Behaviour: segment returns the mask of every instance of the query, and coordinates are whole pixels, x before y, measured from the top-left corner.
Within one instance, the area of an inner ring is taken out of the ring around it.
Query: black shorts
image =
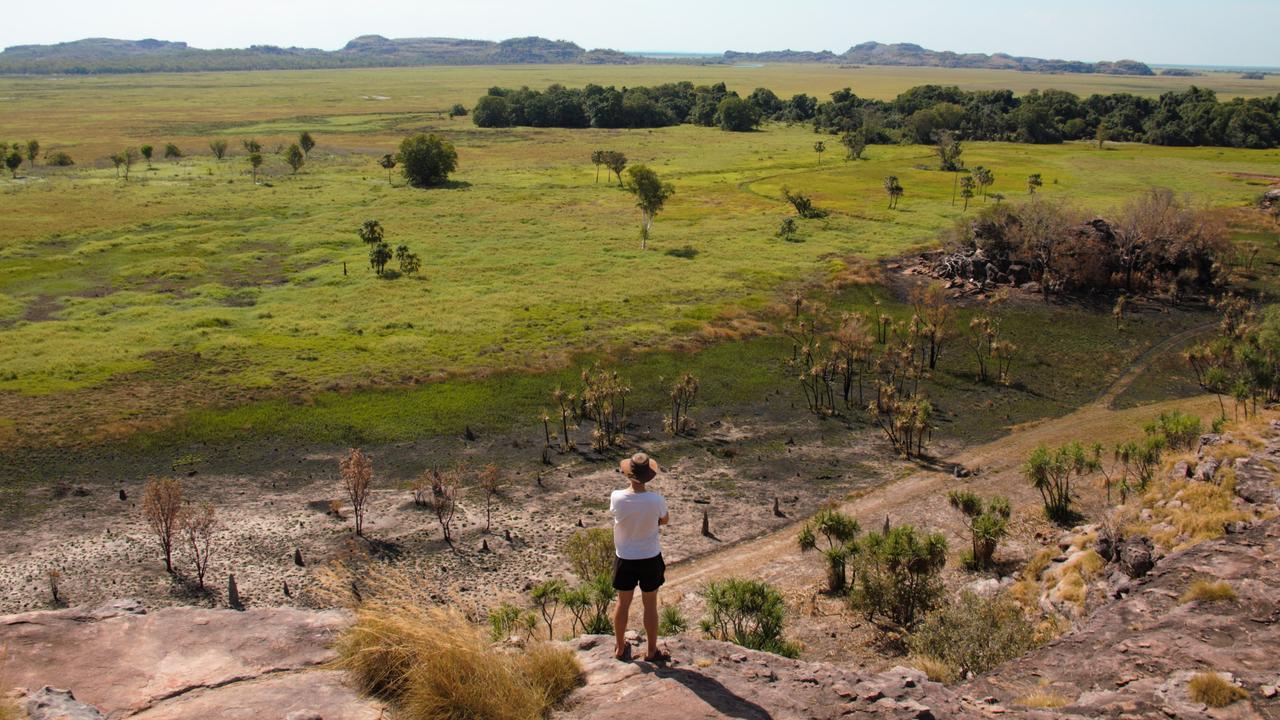
[[[633,591],[638,584],[642,592],[654,592],[665,583],[665,564],[661,554],[650,558],[638,560],[629,560],[615,557],[612,585],[617,590],[622,592]]]

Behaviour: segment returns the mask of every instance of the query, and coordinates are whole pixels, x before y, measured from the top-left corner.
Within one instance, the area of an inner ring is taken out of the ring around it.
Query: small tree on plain
[[[152,162],[151,162],[154,150],[153,146],[144,143],[139,149],[140,153],[147,163],[148,169],[152,169]]]
[[[501,495],[507,484],[506,479],[496,464],[490,463],[483,468],[478,478],[478,484],[485,497],[485,525],[484,532],[489,533],[491,526],[491,516],[494,499]]]
[[[867,145],[866,134],[861,130],[848,132],[843,135],[841,139],[841,143],[846,149],[846,160],[856,160],[861,159]]]
[[[138,157],[138,153],[136,149],[130,147],[121,152],[122,160],[122,166],[124,170],[124,179],[128,180],[132,166],[136,161]]]
[[[397,164],[395,157],[391,154],[384,154],[379,161],[379,165],[387,171],[388,183],[391,184],[391,170],[395,168]]]
[[[367,245],[374,245],[383,241],[385,235],[384,230],[379,221],[375,219],[364,220],[357,232],[362,241]]]
[[[260,142],[252,138],[241,140],[243,147],[248,154],[258,153],[262,153],[262,146]]]
[[[399,150],[399,160],[402,167],[402,172],[411,186],[423,188],[443,185],[457,166],[457,153],[452,143],[434,134],[419,133],[404,139]]]
[[[431,470],[429,481],[432,495],[428,500],[441,528],[444,541],[452,546],[452,523],[456,513],[460,482],[460,471],[447,471],[443,473]]]
[[[697,395],[699,388],[699,381],[692,373],[685,372],[675,382],[670,393],[672,408],[671,414],[664,417],[664,429],[668,434],[673,436],[678,435],[688,430],[692,423],[689,417],[689,411]]]
[[[257,180],[257,172],[265,160],[261,152],[251,152],[247,159],[252,169],[253,182],[256,186]]]
[[[666,202],[676,191],[672,184],[661,181],[656,172],[644,165],[635,165],[628,170],[627,190],[636,197],[636,204],[642,211],[641,238],[641,249],[646,250],[652,225],[656,216],[663,208]]]
[[[179,529],[179,523],[183,505],[181,481],[173,478],[151,478],[144,487],[142,502],[143,514],[152,533],[160,544],[164,554],[166,570],[170,573],[174,573],[173,558],[174,541]]]
[[[396,247],[395,256],[399,264],[399,269],[402,274],[415,274],[420,270],[421,264],[420,258],[417,254],[410,251],[408,246],[403,244]]]
[[[389,245],[385,242],[378,242],[371,247],[369,256],[371,268],[375,270],[375,274],[381,277],[384,273],[387,265],[393,257],[393,253]]]
[[[599,180],[599,171],[605,160],[605,151],[601,150],[595,150],[591,152],[590,159],[595,168],[595,183],[598,184]]]
[[[466,107],[460,103],[454,103],[451,107],[448,113],[450,118],[464,117],[469,113]]]
[[[184,505],[180,520],[181,535],[187,557],[195,571],[198,585],[202,591],[205,587],[204,581],[213,549],[213,536],[218,526],[215,507],[210,503],[207,502],[194,506],[189,503]]]
[[[798,242],[797,237],[797,226],[793,218],[787,217],[782,220],[775,234],[777,237],[787,242]]]
[[[623,187],[623,180],[620,173],[627,167],[628,160],[625,154],[615,151],[606,151],[604,155],[604,163],[613,174],[617,176],[619,187]]]
[[[352,506],[356,535],[363,538],[364,522],[373,481],[373,472],[371,460],[357,448],[351,448],[346,456],[339,461],[339,468],[344,490]]]
[[[124,158],[123,153],[118,152],[111,155],[109,159],[112,163],[115,170],[117,179],[120,177],[120,169],[124,162]],[[5,157],[6,165],[8,162],[8,156]],[[10,168],[12,171],[13,167]]]
[[[305,162],[306,154],[299,144],[295,143],[290,145],[285,152],[285,159],[295,175]]]
[[[813,146],[813,148],[818,158],[818,165],[821,166],[822,156],[826,149],[825,141],[816,141]]]
[[[982,166],[976,166],[973,171],[973,176],[977,183],[979,193],[981,194],[985,203],[987,195],[987,190],[994,183],[995,177],[993,171]]]
[[[883,186],[889,198],[889,209],[896,209],[900,198],[904,193],[903,187],[900,182],[897,176],[888,176],[884,178]]]
[[[316,145],[316,143],[309,131],[303,131],[300,135],[297,145],[305,155],[309,155],[309,153]]]
[[[221,160],[225,157],[228,147],[228,142],[223,139],[218,139],[210,142],[209,145],[211,151],[217,160]]]
[[[166,143],[163,154],[164,159],[176,161],[182,157],[183,153],[179,147],[174,143]]]
[[[1027,181],[1028,194],[1034,194],[1043,184],[1042,175],[1039,173],[1035,173],[1028,176]]]
[[[16,174],[23,161],[23,156],[20,151],[20,147],[15,143],[10,151],[0,147],[0,154],[2,154],[5,166],[10,171],[13,178],[16,178]],[[113,163],[116,158],[113,155]],[[119,166],[117,165],[117,175]]]
[[[964,201],[964,211],[966,211],[970,200],[975,196],[975,189],[976,185],[975,180],[971,175],[966,175],[960,179],[960,191]]]
[[[32,139],[26,142],[26,158],[31,168],[34,168],[40,149],[40,144],[36,139]]]

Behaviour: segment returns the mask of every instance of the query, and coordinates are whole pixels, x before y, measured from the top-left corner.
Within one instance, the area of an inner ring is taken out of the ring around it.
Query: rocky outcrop
[[[32,691],[29,700],[47,704],[77,702],[111,720],[128,717],[161,720],[202,717],[251,720],[283,717],[291,712],[321,713],[325,720],[374,720],[381,708],[358,697],[343,684],[342,674],[322,667],[336,657],[329,647],[335,633],[348,623],[345,613],[308,611],[290,608],[258,609],[241,612],[193,608],[169,608],[149,613],[136,602],[123,601],[96,608],[27,613],[0,617],[0,647],[8,648],[7,683]],[[67,688],[75,695],[60,696],[50,688]]]

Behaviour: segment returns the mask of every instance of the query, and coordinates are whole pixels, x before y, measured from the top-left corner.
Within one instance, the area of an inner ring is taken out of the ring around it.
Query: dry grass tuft
[[[925,673],[929,680],[945,684],[955,683],[959,678],[959,672],[955,667],[943,661],[927,656],[913,656],[909,662],[911,666]]]
[[[445,608],[383,603],[358,610],[355,623],[338,639],[339,667],[346,669],[360,690],[399,705],[403,717],[412,720],[468,720],[476,717],[497,720],[535,720],[543,717],[575,687],[582,671],[570,651],[538,643],[523,651],[507,651],[489,644],[480,629],[458,612]]]
[[[1207,540],[1217,539],[1225,534],[1225,525],[1238,521],[1248,521],[1254,519],[1252,512],[1237,508],[1234,502],[1235,474],[1231,467],[1221,469],[1217,483],[1207,483],[1194,480],[1171,480],[1153,483],[1141,500],[1141,508],[1151,509],[1152,519],[1148,522],[1130,522],[1129,529],[1135,534],[1147,534],[1162,548],[1173,550],[1183,549]],[[1176,507],[1169,507],[1169,501],[1177,500]],[[1139,508],[1132,508],[1132,516],[1139,512]]]
[[[1207,603],[1218,602],[1233,602],[1237,600],[1238,596],[1234,589],[1225,581],[1217,581],[1199,580],[1192,583],[1180,598],[1180,603],[1199,602]]]
[[[1065,696],[1051,691],[1040,691],[1026,695],[1017,699],[1015,703],[1026,707],[1048,709],[1058,708],[1066,706],[1071,700]]]
[[[1193,676],[1189,682],[1187,688],[1189,697],[1194,701],[1215,708],[1221,708],[1248,697],[1248,693],[1243,689],[1233,684],[1220,674],[1216,672],[1201,672]]]

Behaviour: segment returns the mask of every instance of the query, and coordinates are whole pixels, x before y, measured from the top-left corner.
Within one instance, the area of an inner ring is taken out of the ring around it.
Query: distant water
[[[657,59],[693,59],[716,58],[724,57],[722,53],[692,52],[673,52],[651,51],[626,51],[626,54],[641,57]]]
[[[1280,67],[1272,66],[1246,66],[1212,65],[1178,64],[1174,63],[1151,63],[1150,66],[1154,68],[1180,68],[1192,70],[1197,70],[1223,72],[1253,72],[1280,73]]]

